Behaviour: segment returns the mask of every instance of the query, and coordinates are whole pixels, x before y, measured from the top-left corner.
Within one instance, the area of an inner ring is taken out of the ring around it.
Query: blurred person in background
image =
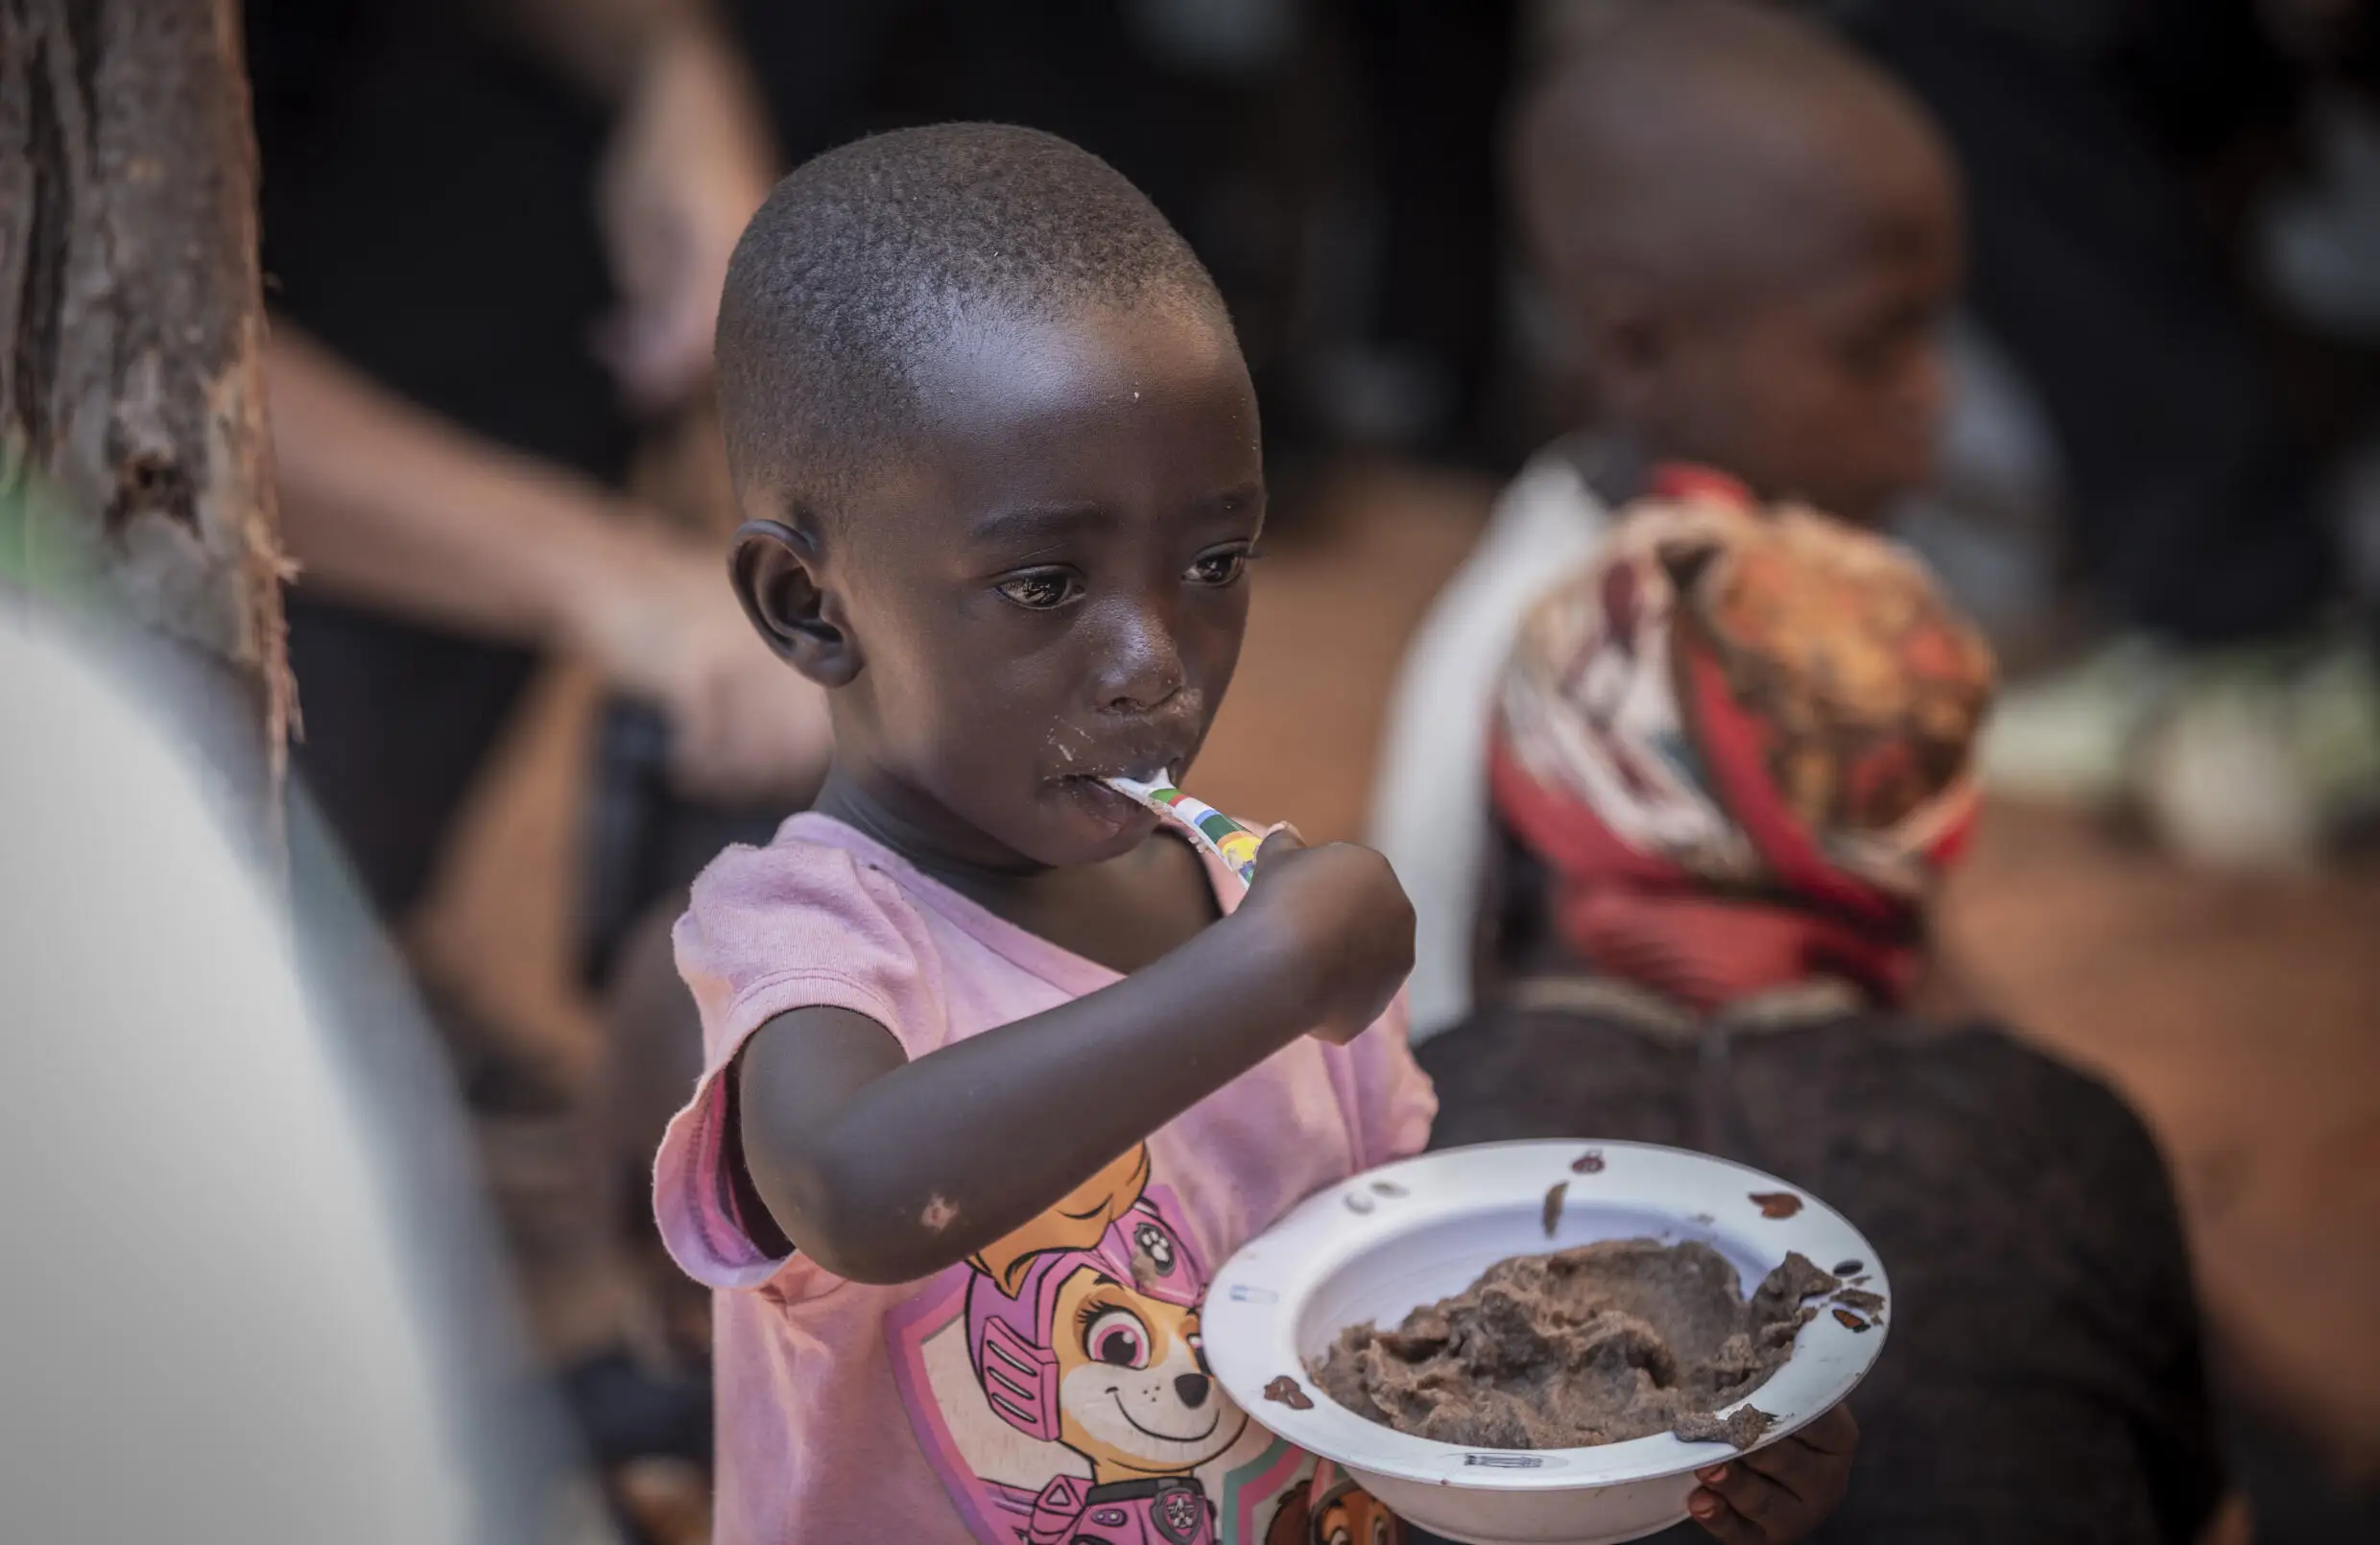
[[[246,8],[263,170],[262,223],[274,330],[267,364],[285,534],[302,572],[291,605],[291,654],[307,708],[298,762],[385,915],[399,916],[421,896],[456,809],[542,649],[584,654],[620,694],[653,703],[666,718],[676,783],[713,797],[793,796],[824,764],[823,706],[781,690],[725,586],[718,551],[670,531],[616,491],[642,416],[678,406],[705,383],[719,288],[732,243],[773,178],[774,159],[750,83],[704,0],[257,0]]]
[[[253,0],[245,8],[262,168],[261,219],[273,333],[266,363],[285,536],[301,572],[290,601],[290,655],[305,714],[295,772],[338,834],[381,918],[399,926],[422,904],[458,816],[542,653],[566,652],[591,660],[618,700],[595,757],[600,787],[631,784],[632,799],[604,803],[580,861],[609,880],[657,812],[759,807],[769,824],[795,805],[824,764],[830,739],[821,696],[783,676],[750,632],[725,581],[724,552],[618,491],[639,437],[704,389],[721,282],[733,243],[773,179],[775,160],[753,86],[706,0]],[[574,1326],[556,1347],[574,1412],[605,1463],[709,1457],[708,1390],[660,1360],[604,1344],[601,1327]],[[581,1094],[440,993],[439,1021],[478,1111],[547,1122]],[[602,1163],[590,1156],[568,1202],[541,1194],[533,1225],[541,1241],[590,1228]],[[620,913],[666,892],[671,876],[630,866]],[[601,1258],[604,1243],[546,1247],[574,1260]]]
[[[1977,815],[1972,749],[1992,691],[1990,651],[1920,565],[1882,539],[1800,509],[1766,511],[1706,493],[1627,511],[1601,557],[1559,583],[1529,617],[1491,701],[1491,853],[1479,924],[1479,1006],[1467,1022],[1420,1050],[1440,1100],[1433,1146],[1580,1134],[1686,1147],[1770,1171],[1836,1205],[1874,1244],[1891,1274],[1890,1302],[1860,1291],[1865,1264],[1843,1267],[1854,1286],[1830,1312],[1888,1319],[1892,1343],[1856,1396],[1864,1435],[1848,1490],[1823,1539],[2190,1545],[2210,1523],[2223,1491],[2187,1250],[2172,1186],[2154,1140],[2114,1091],[1987,1024],[1940,1020],[1920,1006],[1929,971],[1928,912]]]
[[[1469,948],[1485,836],[1486,730],[1490,690],[1527,607],[1607,539],[1611,511],[1658,484],[1665,464],[1692,463],[1746,483],[1759,498],[1800,497],[1853,521],[1873,522],[1928,477],[1944,392],[1939,331],[1960,289],[1962,219],[1956,177],[1939,134],[1905,92],[1818,26],[1752,0],[1664,0],[1621,8],[1549,67],[1517,112],[1511,171],[1535,263],[1563,343],[1586,382],[1589,417],[1534,458],[1505,492],[1475,552],[1448,583],[1410,645],[1392,705],[1373,813],[1373,841],[1395,866],[1419,920],[1411,998],[1417,1040],[1458,1020],[1468,1007]]]
[[[2288,289],[2337,297],[2323,272],[2371,268],[2380,182],[2368,167],[2341,192],[2362,203],[2361,224],[2298,220],[2282,261],[2258,273],[2258,240],[2311,104],[2369,100],[2378,35],[2361,0],[1892,0],[1835,5],[1853,35],[1928,104],[1955,144],[1971,193],[1975,316],[2043,409],[2062,468],[2062,510],[2084,590],[2113,636],[2074,667],[2011,690],[1985,748],[1985,772],[1997,790],[2094,805],[2137,804],[2186,855],[2249,864],[2304,862],[2380,805],[2380,679],[2367,625],[2339,614],[2354,598],[2326,485],[2345,439],[2369,430],[2368,361],[2324,359],[2312,332],[2341,333],[2335,303],[2314,328],[2284,316]],[[2373,312],[2367,280],[2360,299],[2368,344]]]

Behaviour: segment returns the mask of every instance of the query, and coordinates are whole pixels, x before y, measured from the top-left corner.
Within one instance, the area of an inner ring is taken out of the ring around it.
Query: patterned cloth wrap
[[[1524,624],[1502,686],[1489,749],[1492,800],[1507,828],[1553,871],[1552,924],[1584,963],[1705,1010],[1815,976],[1844,977],[1882,1003],[1903,997],[1920,965],[1925,905],[1939,874],[1963,851],[1978,808],[1970,753],[1994,683],[1990,650],[1913,557],[1892,543],[1795,505],[1760,507],[1728,480],[1672,471],[1653,497],[1625,511],[1604,556],[1537,606]]]

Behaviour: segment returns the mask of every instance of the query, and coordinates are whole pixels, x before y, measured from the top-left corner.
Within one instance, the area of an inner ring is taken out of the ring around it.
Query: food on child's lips
[[[1838,1290],[1839,1279],[1794,1252],[1745,1300],[1734,1265],[1706,1244],[1603,1241],[1547,1254],[1512,1257],[1491,1266],[1464,1293],[1415,1310],[1392,1331],[1367,1323],[1347,1328],[1309,1371],[1326,1394],[1359,1414],[1409,1434],[1464,1446],[1531,1449],[1594,1446],[1672,1431],[1687,1440],[1726,1439],[1741,1449],[1758,1440],[1772,1418],[1749,1406],[1722,1420],[1713,1414],[1751,1393],[1792,1356],[1797,1331],[1817,1312],[1802,1300]]]

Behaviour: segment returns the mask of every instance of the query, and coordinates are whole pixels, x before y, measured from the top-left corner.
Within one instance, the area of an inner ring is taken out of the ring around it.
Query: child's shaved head
[[[1221,299],[1200,262],[1149,201],[1102,160],[1050,134],[963,123],[885,134],[815,158],[779,183],[737,247],[718,329],[722,417],[744,514],[729,566],[738,600],[769,647],[831,692],[837,753],[824,798],[862,798],[914,842],[980,875],[1103,863],[1135,850],[1152,823],[1099,778],[1187,767],[1235,669],[1248,610],[1246,568],[1266,511],[1262,448],[1254,391]]]
[[[1091,301],[1126,307],[1167,298],[1204,309],[1227,331],[1224,304],[1200,261],[1150,201],[1104,160],[1058,137],[1033,130],[988,124],[949,124],[885,133],[814,157],[778,183],[739,242],[726,284],[716,340],[721,409],[731,466],[740,490],[765,489],[774,514],[827,515],[855,477],[922,427],[914,362],[970,321],[992,316],[1054,317]]]
[[[1955,173],[1940,136],[1913,98],[1818,25],[1751,0],[1642,0],[1584,37],[1527,94],[1515,123],[1514,170],[1535,261],[1579,341],[1599,404],[1662,455],[1712,462],[1773,495],[1800,495],[1859,519],[1925,471],[1910,441],[1929,438],[1940,392],[1912,369],[1891,383],[1894,329],[1910,337],[1933,323],[1956,294],[1961,238]],[[1788,398],[1821,399],[1836,395],[1836,421],[1785,422],[1797,411]],[[1785,341],[1751,331],[1793,326],[1809,331],[1803,359],[1787,366]],[[1825,350],[1844,355],[1836,381],[1821,379]],[[1855,443],[1891,426],[1899,447]],[[1837,455],[1842,466],[1813,464],[1807,449]]]
[[[1813,24],[1753,0],[1657,0],[1630,7],[1552,69],[1530,95],[1519,120],[1517,151],[1533,241],[1544,265],[1606,280],[1665,280],[1697,287],[1755,276],[1791,258],[1819,206],[1841,207],[1877,177],[1939,175],[1944,153],[1922,110],[1892,82]]]

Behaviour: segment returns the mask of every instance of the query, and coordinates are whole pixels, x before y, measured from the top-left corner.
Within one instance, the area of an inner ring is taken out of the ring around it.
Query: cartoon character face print
[[[1186,1473],[1231,1447],[1249,1419],[1214,1382],[1204,1364],[1197,1307],[1168,1302],[1086,1267],[1072,1273],[1056,1298],[1059,1441],[1091,1462],[1095,1481],[1103,1483],[1149,1475]],[[1151,1219],[1133,1219],[1125,1225],[1135,1235],[1134,1257],[1162,1263],[1178,1258],[1178,1248],[1168,1233]]]
[[[1143,1193],[1145,1159],[1132,1159],[1086,1185],[1087,1192],[1061,1205],[1009,1240],[1040,1248],[986,1251],[968,1294],[970,1339],[978,1377],[994,1410],[1018,1430],[1059,1443],[1089,1462],[1093,1485],[1188,1472],[1232,1446],[1249,1419],[1215,1384],[1204,1362],[1199,1321],[1205,1276],[1186,1239]]]
[[[886,1343],[915,1432],[971,1534],[988,1545],[1313,1545],[1315,1508],[1336,1502],[1351,1545],[1375,1545],[1367,1498],[1343,1499],[1344,1478],[1314,1487],[1315,1461],[1257,1426],[1214,1379],[1204,1358],[1201,1312],[1208,1272],[1196,1237],[1170,1188],[1151,1184],[1149,1153],[1136,1147],[1014,1232],[925,1287],[886,1317]]]
[[[973,1260],[965,1310],[971,1366],[985,1401],[1008,1427],[1065,1450],[1083,1469],[1054,1477],[1035,1497],[1026,1538],[1119,1540],[1147,1538],[1178,1545],[1209,1545],[1216,1538],[1214,1508],[1195,1471],[1232,1449],[1249,1428],[1248,1416],[1216,1385],[1203,1360],[1199,1314],[1207,1277],[1188,1235],[1147,1193],[1146,1150],[1136,1150],[1109,1166],[1056,1206]]]
[[[1329,1462],[1321,1463],[1309,1485],[1286,1500],[1266,1535],[1266,1545],[1401,1545],[1404,1537],[1399,1520],[1353,1481]]]
[[[1360,1489],[1350,1489],[1330,1500],[1313,1523],[1311,1533],[1315,1545],[1396,1545],[1400,1537],[1397,1520],[1373,1498]]]

